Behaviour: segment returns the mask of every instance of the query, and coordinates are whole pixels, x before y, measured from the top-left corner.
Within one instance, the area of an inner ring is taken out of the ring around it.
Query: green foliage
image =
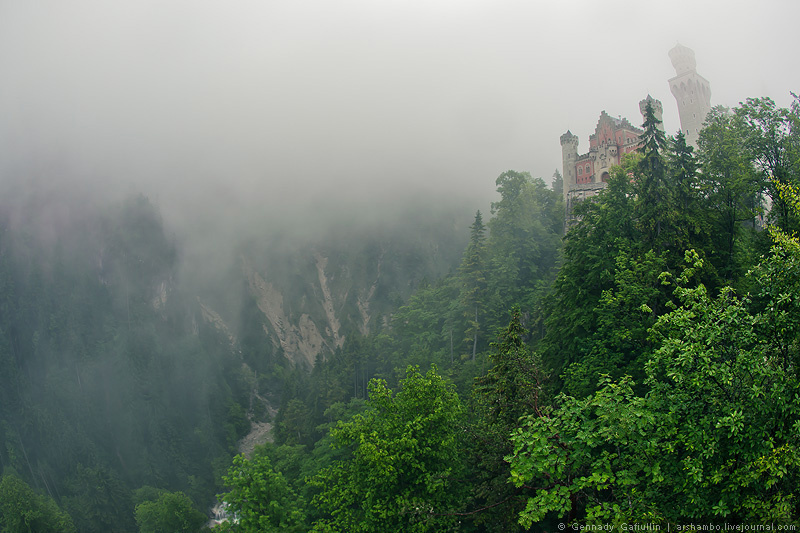
[[[470,228],[470,241],[466,249],[460,269],[460,274],[462,285],[460,296],[467,324],[466,335],[466,341],[471,343],[472,360],[474,361],[477,353],[478,339],[486,309],[487,299],[487,266],[485,236],[485,229],[480,211],[477,211],[474,221]]]
[[[673,190],[667,172],[664,152],[667,146],[665,134],[661,128],[661,121],[656,118],[652,106],[652,102],[649,98],[645,108],[643,130],[638,151],[642,154],[635,177],[635,188],[637,195],[637,221],[642,230],[647,243],[659,251],[664,247],[662,232],[670,233],[672,224],[669,218],[672,213],[669,207],[673,202]]]
[[[660,345],[647,364],[646,395],[636,395],[628,378],[616,382],[604,377],[599,391],[583,400],[562,396],[556,409],[547,416],[532,417],[512,437],[516,449],[509,459],[515,484],[537,487],[520,517],[523,526],[544,518],[550,513],[572,520],[599,522],[614,519],[625,522],[646,520],[679,523],[686,519],[715,522],[792,521],[798,519],[795,491],[799,476],[800,383],[771,339],[758,333],[767,316],[749,313],[747,299],[737,299],[728,288],[713,300],[702,285],[692,288],[687,285],[695,268],[690,268],[679,279],[675,292],[683,305],[659,319],[653,330]],[[765,263],[764,276],[788,266],[778,250]],[[773,277],[770,281],[798,299],[795,284],[786,286]],[[688,259],[701,266],[698,255],[686,253]]]
[[[225,479],[231,490],[225,497],[239,518],[221,527],[229,531],[352,531],[519,530],[560,518],[573,522],[705,520],[730,523],[797,520],[800,336],[800,253],[796,238],[800,103],[781,110],[770,99],[751,99],[731,112],[716,107],[709,115],[696,155],[680,132],[668,141],[648,105],[641,152],[625,158],[599,196],[578,205],[563,247],[563,181],[556,171],[552,191],[528,173],[509,171],[500,175],[489,221],[477,212],[467,240],[466,226],[448,213],[418,221],[422,207],[400,228],[379,227],[354,235],[337,224],[326,244],[301,246],[303,255],[283,255],[285,235],[248,248],[244,255],[282,286],[288,319],[328,320],[311,280],[319,278],[314,253],[326,257],[329,288],[341,304],[343,346],[318,357],[313,369],[286,360],[248,286],[225,295],[236,326],[231,337],[206,324],[204,311],[176,283],[180,248],[166,234],[157,209],[143,197],[54,224],[35,209],[0,221],[0,466],[8,470],[0,485],[0,524],[5,530],[124,531],[198,530],[200,518],[194,507],[210,501],[250,420],[268,419],[265,397],[281,407],[274,421],[276,443],[259,447],[253,459],[236,458]],[[434,370],[423,376],[417,369],[433,363],[472,400],[464,410],[452,386]],[[777,225],[761,232],[766,219]]]
[[[38,494],[27,484],[14,473],[5,473],[0,480],[0,530],[4,533],[74,533],[76,529],[69,515],[61,510],[51,497]]]
[[[703,191],[713,242],[713,253],[708,255],[723,279],[730,284],[741,278],[751,264],[745,252],[752,247],[753,234],[757,227],[757,217],[761,214],[760,195],[765,186],[764,178],[757,174],[747,147],[747,137],[740,120],[726,109],[717,107],[711,110],[699,138],[700,156],[702,171],[699,187]]]
[[[598,196],[575,207],[577,220],[566,237],[563,265],[548,306],[547,332],[541,346],[546,361],[560,373],[562,394],[550,410],[529,418],[514,434],[515,452],[509,456],[516,485],[534,493],[520,516],[523,526],[560,517],[579,522],[707,520],[711,522],[797,521],[797,505],[792,487],[797,482],[798,356],[800,273],[797,244],[785,231],[770,229],[775,241],[767,257],[761,257],[767,232],[760,232],[763,190],[770,194],[780,228],[792,228],[796,197],[786,185],[797,180],[797,101],[790,110],[779,110],[772,101],[750,100],[732,113],[718,108],[709,113],[696,160],[680,134],[666,145],[650,115],[646,117],[641,154],[613,171],[609,187]],[[694,247],[682,276],[677,275],[684,250]],[[751,291],[742,299],[722,282]]]
[[[545,388],[547,377],[536,354],[531,352],[524,340],[527,333],[522,325],[520,308],[514,308],[507,328],[501,332],[497,342],[493,343],[489,358],[492,365],[486,374],[475,379],[473,394],[474,417],[467,430],[469,435],[467,446],[472,490],[471,513],[474,520],[480,527],[490,531],[516,531],[516,516],[523,509],[526,499],[523,493],[508,483],[510,472],[508,464],[502,458],[513,451],[508,436],[517,425],[520,418],[530,413],[539,413],[547,404]]]
[[[72,515],[77,528],[82,532],[91,533],[112,533],[129,531],[134,527],[133,512],[130,500],[130,491],[120,479],[115,471],[103,466],[86,467],[79,463],[74,472],[68,479],[66,486],[66,495],[62,500],[64,508]]]
[[[769,195],[772,202],[772,219],[778,226],[787,231],[797,231],[800,227],[800,220],[796,210],[792,210],[780,192],[779,185],[800,186],[800,99],[794,94],[794,100],[789,108],[779,108],[771,98],[749,98],[734,111],[735,119],[744,141],[743,152],[753,163],[760,176],[761,189]]]
[[[552,189],[555,194],[559,196],[562,196],[564,192],[563,189],[564,185],[563,181],[563,177],[558,169],[556,169],[553,174]]]
[[[582,396],[594,390],[599,375],[607,374],[617,378],[629,373],[642,386],[643,366],[652,348],[645,332],[666,309],[665,304],[672,298],[658,278],[662,270],[673,275],[680,270],[685,249],[695,249],[705,263],[699,280],[714,292],[724,283],[742,289],[747,289],[746,273],[766,249],[758,221],[761,212],[760,191],[765,190],[764,177],[746,140],[755,134],[742,117],[753,113],[746,106],[732,114],[718,107],[709,114],[699,140],[700,148],[697,159],[681,133],[668,143],[652,111],[646,112],[643,139],[638,155],[625,157],[622,165],[612,170],[608,186],[597,196],[574,207],[576,219],[565,239],[564,261],[544,311],[546,331],[541,347],[544,361],[555,370],[565,392]]]
[[[319,491],[312,503],[327,515],[315,523],[315,531],[444,531],[454,526],[456,521],[452,515],[463,503],[460,473],[462,466],[458,451],[461,437],[459,428],[463,411],[457,395],[432,368],[424,377],[416,367],[409,367],[396,397],[382,380],[371,380],[367,411],[339,424],[331,430],[336,447],[351,449],[351,455],[322,470],[311,482]]]
[[[532,180],[529,174],[510,171],[500,176],[497,181],[501,199],[493,205],[494,217],[486,224],[479,211],[470,228],[470,239],[463,252],[460,268],[434,283],[423,279],[409,299],[395,310],[382,331],[365,335],[350,333],[342,347],[326,358],[318,358],[309,378],[305,372],[295,370],[282,383],[282,404],[275,421],[275,435],[277,444],[304,444],[310,449],[324,434],[319,430],[326,421],[323,413],[336,402],[345,404],[352,398],[366,398],[368,381],[374,377],[385,379],[388,387],[395,387],[403,375],[405,366],[435,363],[448,375],[464,394],[469,394],[473,377],[485,371],[487,360],[480,356],[485,353],[491,340],[491,333],[507,319],[508,300],[521,301],[525,307],[524,318],[529,321],[553,275],[560,245],[559,233],[563,228],[563,202],[561,196],[546,188],[541,180]],[[487,235],[486,225],[493,228]]]
[[[626,166],[613,169],[607,186],[594,201],[581,202],[573,210],[578,220],[565,237],[563,262],[544,310],[546,334],[541,344],[543,360],[548,367],[552,368],[557,378],[568,365],[581,361],[592,350],[593,340],[599,327],[597,309],[605,292],[615,289],[615,273],[618,267],[618,256],[625,251],[634,258],[640,252],[631,249],[641,240],[641,234],[633,223],[634,197],[629,175],[639,162],[640,155],[626,159]],[[596,377],[591,377],[592,383],[596,383]]]
[[[705,195],[707,191],[703,186],[699,171],[699,162],[693,146],[687,145],[685,137],[680,129],[674,137],[670,139],[670,150],[666,152],[668,174],[671,180],[673,201],[671,218],[673,225],[673,234],[666,246],[670,264],[676,264],[680,261],[683,251],[693,248],[702,252],[713,250],[712,241],[712,218],[709,213]]]
[[[563,198],[547,187],[541,178],[534,179],[527,173],[508,171],[499,176],[495,183],[502,199],[491,204],[493,217],[488,223],[490,238],[488,244],[490,255],[489,302],[494,316],[499,319],[511,305],[518,304],[529,310],[542,295],[543,288],[552,278],[557,261],[564,218]],[[501,326],[503,322],[494,322],[488,325],[494,329]]]
[[[777,227],[772,226],[769,230],[773,240],[770,257],[752,270],[754,307],[759,310],[758,333],[769,343],[771,350],[779,355],[783,368],[800,378],[800,323],[797,318],[800,314],[800,300],[795,295],[800,294],[800,245],[796,236],[788,234]],[[797,188],[784,184],[777,184],[776,187],[783,200],[793,214],[800,213],[800,193]]]
[[[508,171],[496,180],[500,200],[492,204],[492,219],[476,217],[459,271],[435,282],[424,282],[394,314],[385,331],[351,340],[328,361],[319,361],[310,382],[299,380],[291,387],[303,393],[296,412],[308,412],[316,425],[303,449],[292,447],[279,463],[296,491],[315,502],[317,514],[308,520],[319,530],[402,530],[434,528],[432,520],[460,515],[463,527],[496,532],[548,526],[559,516],[571,522],[707,520],[711,523],[774,519],[778,522],[796,519],[797,424],[798,312],[800,269],[793,239],[774,229],[775,245],[766,257],[768,232],[762,232],[763,192],[771,196],[781,227],[792,229],[792,195],[778,196],[778,191],[795,179],[796,105],[781,111],[768,101],[750,101],[731,113],[717,108],[710,114],[696,155],[681,133],[668,141],[650,109],[646,115],[641,153],[627,155],[599,196],[578,204],[560,256],[563,198],[526,173]],[[467,439],[452,451],[463,462],[463,498],[427,515],[425,499],[412,491],[413,481],[398,482],[399,471],[419,474],[403,462],[402,434],[418,439],[396,413],[390,390],[404,364],[436,361],[466,394],[475,375],[472,403],[462,425]],[[352,397],[369,398],[367,411],[331,426]],[[489,332],[505,322],[498,344],[491,345]],[[559,262],[561,266],[550,296],[543,300]],[[387,380],[380,385],[365,386],[374,375]],[[520,307],[507,323],[507,310],[516,302]],[[297,480],[316,471],[309,486]],[[333,426],[312,449],[311,442]],[[454,521],[437,524],[440,529],[454,526]],[[520,514],[521,526],[507,519]],[[320,392],[306,393],[307,382]],[[326,452],[325,441],[338,446]]]
[[[419,354],[441,364],[452,364],[457,356],[461,354],[459,341],[468,336],[465,332],[464,315],[461,296],[462,286],[458,277],[449,276],[437,283],[418,288],[406,304],[399,308],[392,318],[392,334],[397,343],[396,348],[399,353],[413,355]]]
[[[599,376],[606,374],[617,378],[627,374],[639,380],[644,376],[643,369],[652,349],[648,337],[648,331],[665,307],[664,287],[661,275],[666,265],[664,258],[651,251],[646,252],[642,258],[635,261],[627,251],[620,250],[616,259],[616,267],[613,274],[614,286],[603,291],[592,313],[593,327],[586,355],[568,366],[563,373],[564,384],[562,389],[565,393],[577,396],[586,396],[595,389]]]
[[[303,511],[304,504],[291,488],[281,473],[274,470],[268,456],[258,455],[249,460],[238,454],[235,458],[225,482],[231,490],[220,497],[228,506],[229,511],[234,517],[226,526],[224,530],[235,532],[251,533],[262,532],[298,532],[307,530],[304,524],[305,518]]]
[[[135,514],[140,533],[158,533],[165,532],[196,533],[207,521],[205,514],[195,509],[190,499],[182,492],[173,493],[164,491],[156,500],[142,502],[135,507]]]
[[[310,412],[303,401],[295,398],[289,401],[285,409],[282,410],[280,418],[276,422],[276,432],[279,436],[280,441],[288,445],[293,445],[307,442],[312,429],[309,425],[311,421]]]
[[[477,403],[485,410],[484,417],[486,422],[491,425],[497,425],[507,429],[515,427],[519,418],[530,413],[538,413],[545,404],[544,395],[544,385],[546,376],[536,354],[531,352],[524,340],[527,333],[522,325],[520,308],[516,307],[512,310],[511,319],[506,329],[501,332],[497,341],[491,345],[494,349],[490,356],[491,367],[486,374],[476,379],[474,390]]]
[[[639,486],[629,487],[637,481],[642,469],[637,451],[647,452],[647,448],[639,450],[639,440],[632,439],[653,429],[647,418],[643,418],[641,406],[635,402],[629,381],[624,380],[616,385],[606,382],[597,394],[581,400],[566,396],[559,397],[559,408],[545,416],[531,418],[513,434],[514,452],[508,459],[511,464],[511,479],[516,486],[525,486],[536,495],[529,497],[526,507],[519,515],[520,524],[526,528],[552,514],[566,520],[601,521],[611,518],[634,520],[648,515],[649,509],[641,506],[637,498],[635,507],[622,510],[616,498],[624,498],[641,493]],[[629,441],[635,448],[631,452],[627,447],[623,456],[618,446]]]

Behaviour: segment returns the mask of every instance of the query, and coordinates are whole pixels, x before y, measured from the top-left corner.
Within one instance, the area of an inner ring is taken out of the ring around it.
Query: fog
[[[569,128],[580,137],[582,152],[602,110],[639,124],[638,101],[648,93],[663,101],[666,131],[673,132],[680,126],[667,82],[674,73],[666,52],[679,41],[695,50],[699,73],[711,81],[712,103],[733,106],[750,96],[769,96],[788,106],[790,90],[800,91],[800,72],[794,64],[800,36],[795,27],[800,5],[791,0],[708,2],[701,1],[637,2],[514,2],[463,0],[389,1],[134,1],[4,1],[0,5],[0,178],[5,183],[21,179],[63,190],[88,190],[101,197],[142,192],[157,202],[175,231],[200,230],[211,236],[223,221],[245,220],[247,214],[273,214],[296,226],[313,217],[315,224],[341,210],[380,215],[410,197],[473,198],[476,206],[491,199],[496,176],[507,169],[526,170],[549,181],[560,162],[559,136]]]

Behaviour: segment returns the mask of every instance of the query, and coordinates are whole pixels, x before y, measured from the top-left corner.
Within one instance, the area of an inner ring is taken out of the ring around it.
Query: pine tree
[[[530,414],[541,415],[546,403],[544,389],[547,378],[537,355],[529,349],[525,341],[527,333],[522,323],[520,308],[516,307],[511,310],[511,321],[499,334],[497,341],[491,344],[489,359],[492,366],[486,374],[475,379],[473,397],[476,420],[467,430],[470,436],[468,440],[470,461],[473,471],[470,475],[473,486],[472,516],[478,526],[484,531],[496,532],[518,531],[517,516],[524,507],[528,495],[524,489],[515,488],[509,483],[510,469],[504,458],[513,452],[509,436],[518,425],[520,418]]]
[[[556,169],[553,175],[552,188],[555,193],[560,196],[563,195],[563,178],[560,172]]]
[[[637,184],[639,200],[639,222],[652,247],[660,247],[661,233],[665,230],[666,222],[664,215],[664,207],[670,200],[670,192],[667,180],[667,171],[663,153],[667,147],[667,142],[665,134],[659,127],[661,122],[655,115],[651,102],[648,100],[645,109],[645,120],[642,126],[644,132],[641,137],[641,144],[638,150],[643,156],[638,166]]]
[[[680,256],[687,248],[704,249],[708,247],[710,242],[710,232],[708,220],[705,210],[701,208],[698,174],[698,164],[696,160],[693,147],[687,144],[684,134],[679,130],[675,137],[670,140],[670,150],[667,156],[667,170],[674,193],[673,217],[674,221],[674,242],[670,243],[670,249]]]
[[[471,230],[470,241],[465,252],[460,271],[463,286],[461,293],[461,298],[464,309],[464,313],[468,323],[465,340],[472,340],[472,361],[476,358],[478,339],[481,327],[481,318],[485,308],[486,288],[486,260],[485,227],[482,220],[481,212],[477,211]]]

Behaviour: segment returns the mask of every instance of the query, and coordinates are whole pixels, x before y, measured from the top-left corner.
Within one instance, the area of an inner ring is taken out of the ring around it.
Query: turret
[[[646,106],[649,101],[655,117],[659,122],[658,128],[664,132],[663,117],[663,108],[662,104],[659,100],[652,98],[652,96],[648,94],[647,97],[639,102],[639,108],[642,115],[644,121],[646,114]]]
[[[578,155],[578,150],[579,138],[568,131],[560,137],[562,149],[562,167],[564,198],[566,203],[568,191],[577,184],[576,168],[575,167]]]

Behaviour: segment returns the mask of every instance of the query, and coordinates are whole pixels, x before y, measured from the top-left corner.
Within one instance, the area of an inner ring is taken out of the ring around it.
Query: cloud
[[[769,95],[788,102],[788,90],[797,90],[800,74],[786,65],[800,38],[789,26],[800,12],[793,2],[773,0],[753,10],[750,4],[703,2],[624,2],[613,7],[599,2],[373,1],[236,1],[111,2],[79,0],[72,2],[4,2],[0,10],[0,142],[2,179],[25,173],[32,161],[52,161],[51,180],[85,180],[98,192],[138,190],[159,198],[171,214],[208,210],[216,200],[233,210],[268,209],[287,213],[325,200],[349,205],[421,193],[490,197],[495,176],[507,169],[528,170],[547,179],[560,164],[558,136],[569,128],[585,142],[601,110],[639,122],[638,100],[649,93],[664,102],[667,131],[677,130],[677,116],[666,81],[673,73],[666,53],[678,40],[696,50],[699,72],[712,82],[712,102],[733,105],[749,96]]]

